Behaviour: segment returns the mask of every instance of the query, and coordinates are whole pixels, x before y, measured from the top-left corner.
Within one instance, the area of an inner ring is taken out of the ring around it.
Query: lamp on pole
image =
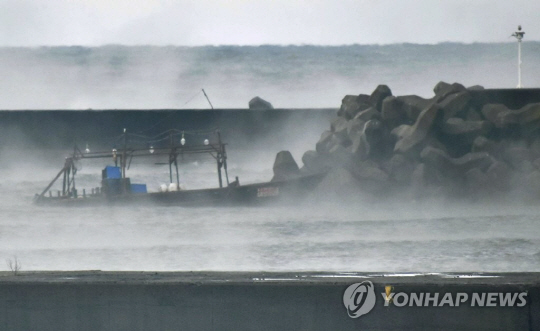
[[[521,25],[518,26],[518,32],[517,30],[512,36],[516,37],[518,41],[518,83],[517,88],[522,88],[521,79],[521,63],[522,65],[521,56],[521,45],[523,37],[525,33],[522,29]]]

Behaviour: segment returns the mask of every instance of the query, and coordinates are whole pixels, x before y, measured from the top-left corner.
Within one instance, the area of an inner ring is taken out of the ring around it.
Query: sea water
[[[383,200],[338,200],[317,202],[303,201],[293,206],[229,207],[120,206],[86,207],[40,206],[32,205],[32,196],[44,188],[58,169],[48,168],[25,179],[13,175],[3,180],[0,201],[0,257],[6,260],[19,260],[23,270],[200,270],[271,271],[300,270],[413,272],[488,271],[540,271],[540,207],[515,204],[502,205],[483,203],[399,200],[390,203]],[[218,186],[214,166],[202,164],[181,165],[181,181],[190,188]],[[133,180],[148,183],[149,191],[157,191],[159,182],[168,182],[168,168],[158,172],[142,169],[128,173]],[[80,192],[100,182],[100,172],[98,167],[86,167],[79,170],[77,184]],[[228,170],[238,175],[244,183],[269,180],[272,170],[246,171],[237,165]]]
[[[351,198],[346,201],[339,197],[325,201],[299,203],[294,206],[203,208],[132,206],[92,208],[41,207],[32,204],[33,195],[43,189],[63,165],[63,154],[53,162],[39,157],[30,160],[25,157],[37,152],[24,147],[0,146],[0,269],[9,269],[4,261],[17,259],[25,270],[298,270],[428,272],[461,271],[540,271],[540,207],[518,203],[425,201]],[[380,83],[388,84],[395,95],[414,94],[430,97],[437,81],[460,82],[467,86],[479,84],[488,87],[514,87],[517,83],[516,48],[514,43],[492,44],[446,44],[433,45],[398,45],[302,46],[138,47],[108,46],[92,48],[72,47],[0,48],[0,59],[3,77],[0,83],[0,109],[12,109],[161,108],[208,108],[208,102],[199,91],[204,88],[216,108],[246,107],[249,100],[258,94],[278,107],[338,107],[344,94],[370,93]],[[239,177],[242,184],[269,180],[272,176],[272,161],[278,149],[267,148],[256,155],[230,152],[229,174]],[[215,187],[217,183],[216,165],[194,162],[180,166],[181,182],[188,188]],[[540,86],[540,42],[528,42],[523,45],[523,82],[526,87]],[[169,180],[168,167],[147,164],[127,171],[134,183],[147,183],[150,192]],[[79,165],[77,184],[79,192],[99,185],[102,164]],[[303,151],[314,148],[318,131],[305,147],[292,152],[298,161]]]

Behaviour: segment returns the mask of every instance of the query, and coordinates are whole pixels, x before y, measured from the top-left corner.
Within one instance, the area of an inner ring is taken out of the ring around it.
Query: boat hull
[[[84,206],[103,205],[140,204],[155,204],[173,206],[208,206],[231,205],[259,205],[273,203],[293,203],[305,198],[322,180],[325,174],[318,174],[285,181],[268,182],[238,186],[231,186],[223,188],[215,188],[195,190],[182,190],[169,192],[135,193],[108,196],[104,194],[73,198],[69,197],[43,197],[35,201],[38,205],[44,205]]]

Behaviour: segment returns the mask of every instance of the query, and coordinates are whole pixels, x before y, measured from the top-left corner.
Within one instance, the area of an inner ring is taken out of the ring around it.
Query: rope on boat
[[[215,135],[218,131],[218,127],[204,130],[188,130],[170,129],[153,136],[143,135],[139,133],[125,133],[115,137],[110,140],[113,146],[122,145],[124,140],[126,137],[130,144],[143,145],[149,146],[158,144],[169,141],[172,139],[176,141],[179,137],[183,138],[186,136],[207,136]]]

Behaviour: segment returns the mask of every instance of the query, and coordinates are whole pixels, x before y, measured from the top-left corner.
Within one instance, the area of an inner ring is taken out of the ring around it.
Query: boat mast
[[[515,36],[518,41],[518,83],[517,88],[522,88],[521,77],[521,68],[522,64],[521,57],[521,50],[522,40],[524,36],[525,32],[522,29],[521,25],[518,26],[518,31],[517,31],[511,36]]]
[[[124,139],[124,144],[123,149],[121,162],[122,170],[122,179],[125,180],[126,176],[126,166],[127,142],[127,136],[126,129],[125,127],[123,131]],[[125,182],[124,185],[125,187]]]
[[[226,178],[227,186],[229,185],[229,181],[227,167],[227,156],[225,148],[225,144],[223,144],[221,138],[220,132],[218,129],[217,134],[220,146],[221,153],[222,159],[222,166],[223,166]]]
[[[179,175],[177,157],[178,156],[177,149],[174,142],[174,136],[172,132],[169,133],[171,150],[169,156],[169,165],[170,181],[171,185],[173,183],[172,174],[172,164],[173,162],[175,166],[176,176],[177,190],[180,186],[179,181]]]
[[[45,194],[53,185],[59,177],[63,174],[65,174],[64,175],[63,196],[65,193],[65,176],[67,169],[71,168],[72,166],[72,162],[73,162],[72,158],[66,158],[64,166],[49,184],[42,192],[38,197],[38,200],[42,198]]]
[[[210,101],[210,100],[204,89],[202,89],[202,91],[207,100],[211,107],[211,109],[215,109],[214,108],[211,102]]]
[[[219,187],[221,188],[223,187],[222,180],[222,176],[221,169],[223,164],[222,161],[222,150],[223,146],[221,140],[220,134],[218,130],[217,132],[219,148],[217,152],[217,158],[216,156],[218,175]]]
[[[171,150],[169,154],[169,170],[170,180],[170,184],[172,184],[172,171],[173,153],[173,140],[172,133],[169,133],[169,137],[170,141]]]

